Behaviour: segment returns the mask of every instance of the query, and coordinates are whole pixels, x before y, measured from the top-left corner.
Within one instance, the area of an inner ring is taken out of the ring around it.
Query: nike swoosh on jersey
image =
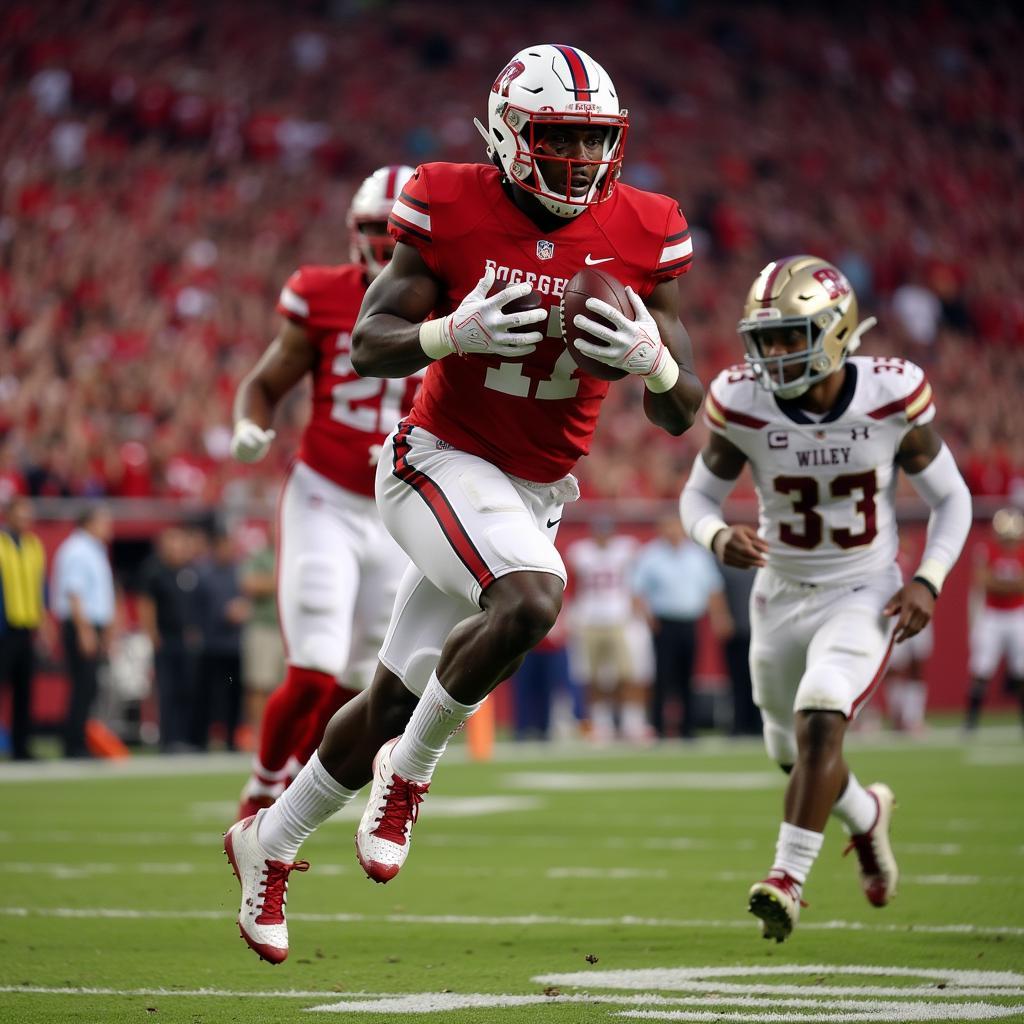
[[[592,266],[615,260],[615,257],[610,257],[595,259],[588,253],[585,257],[585,265]]]
[[[547,519],[547,528],[551,529],[559,523],[561,522],[561,517],[555,520]]]

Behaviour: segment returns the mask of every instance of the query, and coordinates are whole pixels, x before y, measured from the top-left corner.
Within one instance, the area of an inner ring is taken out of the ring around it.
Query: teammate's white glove
[[[246,463],[255,463],[264,458],[272,442],[276,436],[276,432],[271,429],[265,430],[249,419],[243,418],[236,423],[230,446],[231,453],[236,460]]]
[[[634,308],[635,320],[629,320],[621,311],[599,299],[589,298],[586,303],[587,309],[614,324],[614,329],[582,315],[576,315],[574,325],[599,339],[603,345],[578,339],[574,345],[578,351],[594,359],[642,377],[648,389],[655,393],[661,393],[671,390],[680,375],[678,365],[662,341],[657,324],[638,295],[627,285],[625,290]]]
[[[531,354],[544,337],[540,331],[518,332],[512,329],[542,322],[548,318],[548,311],[543,308],[516,313],[504,314],[501,308],[509,302],[527,295],[533,290],[528,282],[512,285],[488,297],[488,293],[495,280],[495,270],[488,267],[482,278],[455,311],[440,319],[427,321],[421,325],[419,334],[420,344],[427,355],[436,360],[453,353],[495,355],[516,357]]]

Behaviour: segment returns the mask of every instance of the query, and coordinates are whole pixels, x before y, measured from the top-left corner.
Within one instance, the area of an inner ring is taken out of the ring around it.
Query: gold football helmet
[[[1007,507],[998,510],[995,514],[992,521],[993,530],[1000,539],[1006,542],[1011,543],[1021,539],[1024,535],[1024,513],[1019,508]]]
[[[873,317],[859,323],[856,297],[846,277],[834,266],[823,259],[809,255],[797,255],[773,261],[763,268],[748,293],[738,331],[747,351],[746,362],[754,372],[761,386],[782,398],[795,398],[842,367],[848,357],[859,345],[861,335],[877,322]]]

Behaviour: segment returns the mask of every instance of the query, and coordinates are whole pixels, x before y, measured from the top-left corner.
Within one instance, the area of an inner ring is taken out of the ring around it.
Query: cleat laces
[[[863,872],[867,875],[881,875],[881,870],[876,857],[871,832],[851,836],[849,841],[843,852],[844,857],[855,849]]]
[[[400,845],[406,845],[409,826],[417,821],[419,807],[429,789],[429,783],[418,783],[403,779],[394,773],[388,787],[381,816],[376,819],[377,827],[372,834],[377,837]]]
[[[263,873],[264,877],[260,884],[261,913],[255,918],[255,923],[261,925],[284,924],[284,906],[286,902],[287,881],[291,872],[295,870],[305,872],[311,867],[307,861],[291,863],[267,859]]]

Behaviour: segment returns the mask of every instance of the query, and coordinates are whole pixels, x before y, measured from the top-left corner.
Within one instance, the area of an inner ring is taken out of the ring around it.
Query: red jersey
[[[410,409],[420,377],[393,379],[364,378],[357,375],[351,366],[351,333],[367,287],[362,266],[352,264],[337,266],[304,266],[292,274],[281,291],[276,310],[304,329],[319,353],[313,371],[312,415],[300,442],[299,459],[344,489],[368,496],[374,495],[375,464],[382,442]]]
[[[1012,547],[1008,547],[992,537],[988,537],[978,547],[978,561],[980,565],[986,567],[993,576],[1002,581],[1022,583],[1024,579],[1024,543],[1019,543]],[[995,593],[986,588],[985,599],[986,607],[1002,610],[1010,610],[1024,607],[1024,593],[1013,594]]]
[[[447,286],[433,315],[442,316],[454,310],[491,266],[502,286],[527,281],[549,310],[544,340],[531,355],[515,359],[493,356],[447,357],[430,364],[409,420],[460,449],[488,460],[506,473],[535,482],[551,482],[564,476],[588,450],[608,384],[581,372],[563,343],[557,308],[567,282],[586,265],[599,265],[646,299],[657,285],[688,271],[693,253],[686,222],[674,199],[618,184],[608,200],[593,207],[546,235],[504,193],[496,167],[487,165],[434,163],[420,166],[396,202],[388,228],[397,241],[417,247],[429,269]]]

